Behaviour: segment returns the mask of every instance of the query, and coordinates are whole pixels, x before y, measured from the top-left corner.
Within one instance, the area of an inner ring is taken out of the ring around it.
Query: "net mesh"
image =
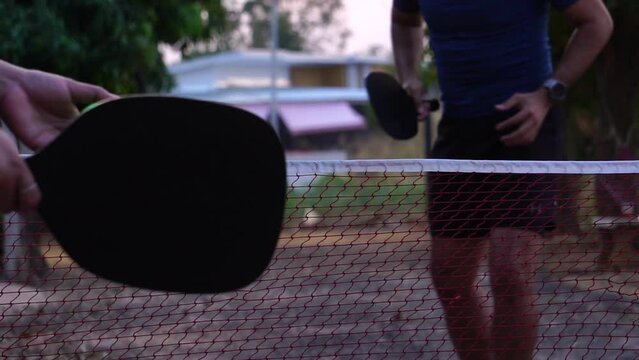
[[[48,358],[285,359],[296,358],[383,359],[454,359],[455,353],[444,308],[455,304],[468,288],[477,293],[481,309],[494,315],[480,325],[487,329],[510,304],[495,299],[526,299],[525,316],[538,313],[539,323],[534,341],[535,358],[597,359],[602,358],[630,359],[639,355],[637,302],[639,231],[636,185],[639,162],[515,162],[423,160],[288,162],[289,189],[281,239],[271,265],[257,282],[236,292],[204,296],[154,292],[108,282],[82,270],[69,259],[37,218],[5,214],[2,237],[4,258],[0,288],[0,353],[3,358]],[[517,226],[524,235],[485,248],[460,238],[496,237],[498,227]],[[512,262],[525,266],[512,268],[527,285],[524,292],[502,296],[513,272],[502,274],[494,269],[507,269]],[[437,264],[433,256],[437,251],[435,238],[450,237],[447,262]],[[457,327],[471,341],[475,341],[469,321],[457,321]],[[464,270],[477,257],[476,278],[469,282]],[[531,252],[509,252],[512,243],[530,243]],[[518,345],[506,336],[498,343],[504,347]],[[530,235],[526,230],[543,230],[543,235]],[[247,208],[246,226],[254,215]],[[552,227],[545,215],[550,208]],[[475,351],[484,351],[477,340]]]

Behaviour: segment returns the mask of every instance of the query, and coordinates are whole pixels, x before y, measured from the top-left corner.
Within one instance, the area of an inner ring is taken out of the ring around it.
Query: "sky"
[[[390,11],[393,0],[342,0],[345,12],[345,26],[350,30],[352,34],[347,43],[344,53],[349,55],[356,54],[368,54],[368,50],[375,46],[380,47],[382,51],[379,55],[389,55],[391,46],[390,43]],[[165,57],[165,61],[170,64],[180,61],[179,55],[165,46],[161,47]]]
[[[347,44],[346,53],[365,53],[372,46],[379,45],[384,49],[384,53],[390,52],[390,12],[392,0],[342,0],[346,11],[346,15],[347,27],[351,30],[352,35]]]

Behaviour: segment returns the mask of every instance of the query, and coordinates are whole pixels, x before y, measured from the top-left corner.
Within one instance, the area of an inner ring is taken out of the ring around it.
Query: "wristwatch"
[[[550,78],[543,83],[543,86],[547,91],[548,98],[554,103],[562,102],[566,99],[567,93],[567,88],[565,84],[558,80],[553,78]]]

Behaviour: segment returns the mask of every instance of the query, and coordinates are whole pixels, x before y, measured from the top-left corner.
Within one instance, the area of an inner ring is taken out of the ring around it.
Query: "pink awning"
[[[297,136],[313,134],[360,130],[366,129],[367,125],[365,119],[358,113],[346,102],[322,102],[320,103],[309,103],[279,104],[278,109],[282,120],[286,127],[293,136]]]
[[[270,105],[266,104],[241,104],[235,106],[238,107],[242,109],[252,113],[261,118],[266,120],[268,115],[270,112]]]

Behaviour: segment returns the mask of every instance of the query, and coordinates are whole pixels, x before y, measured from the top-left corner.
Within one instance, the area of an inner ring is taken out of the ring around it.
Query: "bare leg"
[[[534,305],[534,298],[529,286],[535,271],[534,260],[538,247],[541,238],[539,234],[529,231],[513,229],[494,229],[491,234],[489,252],[489,260],[491,284],[495,299],[494,318],[492,333],[492,347],[495,352],[495,359],[526,360],[532,359],[537,340],[537,331],[539,316]]]
[[[468,239],[455,239],[434,237],[431,264],[431,270],[435,287],[443,306],[450,335],[460,359],[492,359],[490,348],[490,333],[486,330],[490,328],[490,320],[485,310],[486,305],[478,292],[477,283],[477,274],[479,265],[484,252],[486,240],[482,238]]]
[[[614,237],[614,231],[601,231],[601,246],[600,253],[597,259],[598,270],[603,271],[608,271],[611,267],[611,263],[610,259],[615,246]]]

